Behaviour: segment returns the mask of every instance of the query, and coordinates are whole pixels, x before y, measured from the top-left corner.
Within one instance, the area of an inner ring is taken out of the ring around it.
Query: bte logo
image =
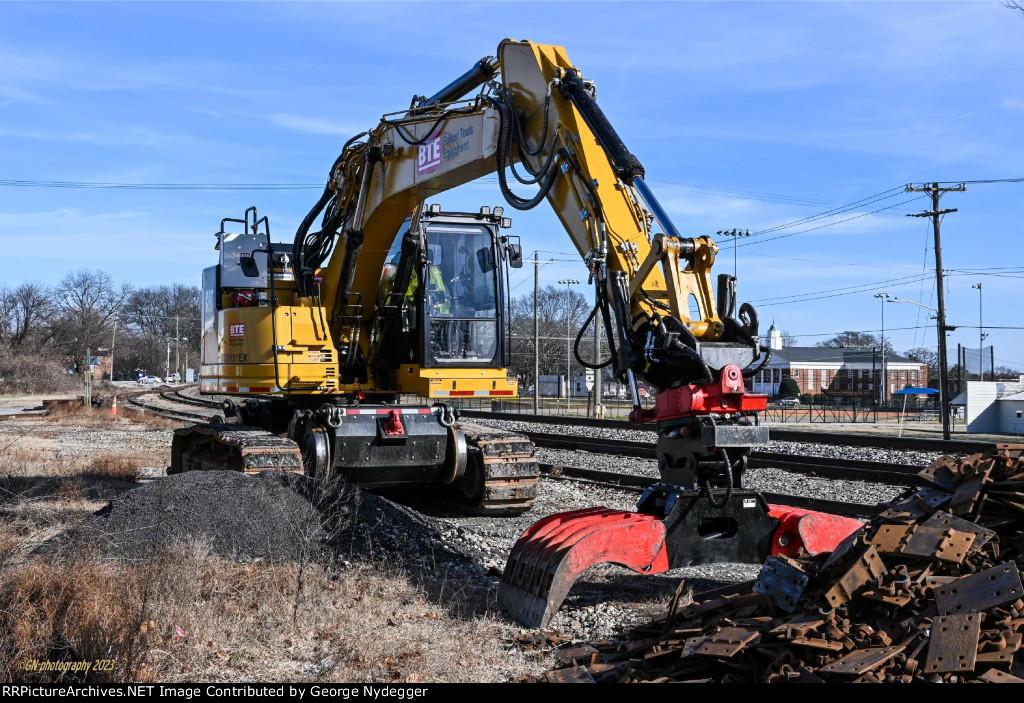
[[[443,152],[442,149],[442,137],[441,132],[429,138],[425,143],[418,146],[417,175],[420,175],[434,171],[441,165]]]
[[[241,324],[231,324],[229,332],[230,337],[245,337],[245,324],[243,323]]]

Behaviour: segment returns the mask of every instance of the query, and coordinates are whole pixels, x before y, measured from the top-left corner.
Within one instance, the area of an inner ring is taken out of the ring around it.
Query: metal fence
[[[790,406],[770,402],[768,408],[760,413],[762,421],[775,424],[840,423],[898,423],[902,420],[906,422],[939,422],[938,403],[931,399],[919,399],[904,409],[902,400],[878,404],[867,402],[844,402],[828,401]],[[595,417],[593,399],[588,397],[564,398],[541,398],[535,411],[533,397],[498,399],[479,398],[451,399],[451,404],[461,409],[504,413],[520,416],[560,416]],[[633,407],[629,400],[605,398],[602,404],[601,418],[626,420]],[[653,398],[642,398],[645,407],[653,406]]]

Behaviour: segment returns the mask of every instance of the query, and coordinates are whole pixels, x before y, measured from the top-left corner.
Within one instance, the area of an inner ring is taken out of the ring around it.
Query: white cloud
[[[366,128],[354,127],[343,122],[283,113],[269,116],[268,119],[275,124],[290,130],[312,134],[340,135],[348,137],[355,135]]]

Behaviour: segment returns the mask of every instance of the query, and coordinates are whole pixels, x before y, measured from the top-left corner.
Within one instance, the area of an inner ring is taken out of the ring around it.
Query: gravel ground
[[[356,558],[397,560],[413,574],[428,593],[443,596],[457,592],[471,603],[490,607],[509,551],[522,532],[537,520],[552,513],[600,505],[627,510],[634,508],[638,493],[546,477],[541,482],[540,499],[527,514],[512,518],[467,517],[444,507],[444,503],[419,491],[378,496],[343,487],[329,494],[314,495],[303,478],[286,486],[278,475],[272,479],[227,475],[212,479],[206,474],[164,478],[129,492],[94,521],[108,532],[129,530],[158,505],[166,506],[167,486],[175,487],[180,514],[167,521],[167,536],[253,531],[244,541],[226,540],[214,549],[245,559],[293,558],[304,542],[267,536],[295,531],[310,505],[298,496],[310,497],[329,518],[323,532],[329,546],[328,555],[341,568]],[[682,569],[655,576],[640,576],[619,567],[602,565],[581,576],[551,626],[578,641],[609,636],[620,626],[645,620],[662,611],[681,578],[696,592],[756,577],[758,565],[723,564]],[[867,503],[889,500],[903,489],[851,481],[827,481],[771,469],[749,470],[749,485],[763,490]],[[72,444],[77,451],[131,451],[143,446],[168,450],[172,432],[120,421],[108,427],[82,432],[58,432],[51,441]],[[657,477],[654,460],[542,449],[537,456],[546,463],[624,471]],[[808,443],[773,443],[771,450],[905,463],[927,463],[931,455],[886,450],[838,448]],[[496,428],[608,437],[654,442],[654,432],[543,425],[519,421],[473,420]],[[154,394],[145,399],[150,404],[175,407]],[[267,508],[269,498],[287,507],[278,512]],[[252,515],[259,515],[262,526],[253,527]],[[156,468],[145,473],[155,478],[163,474]],[[189,412],[203,409],[187,405]]]
[[[904,491],[905,487],[859,481],[818,478],[773,468],[753,468],[744,473],[745,485],[761,491],[866,504],[872,504],[891,500]],[[540,448],[536,451],[540,461],[558,466],[573,466],[655,478],[659,477],[656,460],[606,455],[575,451]]]
[[[64,452],[70,455],[87,456],[96,453],[115,453],[132,454],[152,452],[157,455],[166,452],[168,456],[173,431],[137,422],[121,417],[114,421],[79,425],[69,421],[57,421],[40,416],[36,417],[11,419],[0,425],[0,431],[8,439],[2,444],[14,446],[29,444],[39,449]]]

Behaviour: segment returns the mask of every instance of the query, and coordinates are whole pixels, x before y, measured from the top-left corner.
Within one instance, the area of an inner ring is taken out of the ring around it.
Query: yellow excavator
[[[767,398],[745,392],[745,381],[767,363],[771,352],[759,345],[757,315],[748,303],[737,308],[734,278],[720,275],[716,295],[711,272],[718,246],[708,237],[682,237],[644,180],[645,172],[597,104],[595,87],[557,46],[508,40],[431,97],[415,96],[407,109],[384,115],[377,126],[350,139],[330,169],[325,189],[289,244],[272,241],[268,220],[251,208],[242,219],[226,218],[216,236],[221,261],[204,271],[201,393],[230,396],[223,421],[176,431],[171,472],[223,468],[242,471],[286,469],[371,487],[444,486],[471,512],[518,514],[530,508],[538,491],[538,465],[528,437],[464,423],[450,405],[454,397],[515,397],[518,384],[508,377],[508,268],[523,265],[521,244],[503,232],[511,223],[501,206],[472,213],[446,213],[427,199],[483,176],[496,174],[505,203],[520,211],[548,202],[589,270],[596,302],[587,324],[603,325],[611,349],[608,358],[587,360],[576,354],[583,365],[607,367],[633,390],[633,421],[655,424],[662,483],[645,493],[636,512],[599,510],[550,516],[529,529],[510,555],[499,600],[525,624],[546,623],[579,573],[596,562],[612,561],[645,573],[707,561],[761,561],[774,550],[806,547],[797,534],[803,515],[783,514],[741,482],[749,449],[768,442],[768,430],[757,420]],[[658,391],[653,408],[641,408],[638,381]],[[433,406],[399,404],[405,393],[436,401]]]

